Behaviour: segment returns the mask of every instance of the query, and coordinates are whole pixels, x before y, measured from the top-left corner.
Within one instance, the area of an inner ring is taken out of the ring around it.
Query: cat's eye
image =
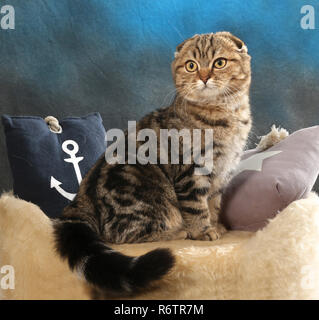
[[[197,63],[191,60],[190,60],[186,62],[185,65],[185,69],[189,72],[195,72],[198,68],[197,64],[195,64]]]
[[[221,69],[225,67],[227,63],[227,59],[223,58],[218,58],[214,63],[214,65],[213,66],[218,69]]]

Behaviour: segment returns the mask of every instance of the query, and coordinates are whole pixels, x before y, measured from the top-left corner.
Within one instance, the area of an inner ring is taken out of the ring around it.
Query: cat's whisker
[[[173,99],[176,95],[177,91],[177,89],[175,88],[169,92],[164,98],[162,104],[161,103],[160,107],[163,107],[167,105],[167,104],[169,105],[173,102],[168,100],[166,103],[167,98],[168,99],[173,100],[172,97]]]
[[[225,85],[222,81],[218,80],[215,80],[216,84],[218,84],[223,87],[228,89],[233,93],[237,93],[242,91],[238,88],[234,86],[229,83]]]
[[[192,84],[189,84],[186,88],[187,93],[184,95],[183,96],[183,108],[186,115],[187,113],[187,106],[186,108],[187,102],[187,97],[191,94],[193,93],[194,89],[196,89],[196,84],[190,83]]]
[[[224,92],[224,97],[226,98],[226,102],[227,104],[230,100],[232,103],[232,104],[237,105],[240,103],[240,99],[241,94],[232,92],[230,88],[227,86],[228,87],[224,87],[223,94]]]

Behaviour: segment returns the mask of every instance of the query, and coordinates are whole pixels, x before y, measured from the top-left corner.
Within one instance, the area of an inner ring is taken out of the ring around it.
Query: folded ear
[[[248,49],[244,42],[242,40],[231,34],[229,34],[230,39],[234,42],[236,46],[238,51],[244,53],[248,53]]]
[[[176,47],[176,50],[174,54],[175,58],[176,58],[181,50],[187,42],[193,39],[197,36],[199,35],[197,34],[194,35],[194,36],[185,40]]]
[[[224,32],[218,32],[218,34],[225,37],[229,39],[234,43],[236,47],[238,52],[244,53],[248,53],[248,51],[247,47],[243,41],[229,32],[222,31]]]

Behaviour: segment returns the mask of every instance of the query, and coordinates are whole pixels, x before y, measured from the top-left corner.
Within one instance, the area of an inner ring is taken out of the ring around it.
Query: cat
[[[146,128],[151,128],[157,132],[161,129],[203,129],[210,128],[214,130],[213,169],[209,175],[194,175],[195,163],[187,164],[108,164],[103,155],[85,177],[74,200],[65,208],[61,217],[54,222],[54,230],[57,250],[62,258],[67,259],[71,269],[80,272],[93,287],[109,295],[132,295],[147,287],[154,280],[159,279],[173,267],[175,260],[170,250],[163,248],[154,250],[139,257],[126,256],[110,248],[110,244],[129,243],[183,239],[206,240],[217,240],[226,230],[219,222],[221,195],[239,161],[247,140],[252,121],[249,100],[249,91],[251,79],[250,57],[243,41],[228,32],[219,32],[193,36],[177,46],[171,67],[176,89],[176,97],[169,107],[158,109],[142,118],[137,125],[137,131]]]

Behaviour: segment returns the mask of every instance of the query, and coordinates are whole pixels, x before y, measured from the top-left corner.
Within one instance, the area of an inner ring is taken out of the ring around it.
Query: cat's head
[[[251,75],[250,64],[250,57],[246,46],[243,41],[228,32],[217,32],[208,34],[196,35],[177,46],[175,54],[175,58],[172,64],[172,70],[173,76],[177,90],[180,96],[189,101],[196,103],[215,103],[219,101],[228,101],[231,103],[234,101],[249,89]]]

